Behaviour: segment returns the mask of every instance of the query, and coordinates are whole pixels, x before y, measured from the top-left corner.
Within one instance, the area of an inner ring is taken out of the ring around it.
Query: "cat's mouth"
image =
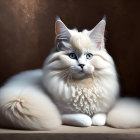
[[[83,73],[84,71],[84,69],[82,67],[80,70],[80,73]]]
[[[71,71],[72,69],[73,73],[80,74],[86,74],[84,75],[88,74],[88,75],[93,73],[94,69],[94,67],[86,67],[86,66],[82,68],[78,66],[74,67],[71,67]]]
[[[91,73],[84,69],[81,69],[78,73],[78,75],[82,76],[82,74],[85,78],[85,76],[89,76]]]
[[[84,73],[85,75],[89,75],[93,73],[94,69],[92,68],[91,68],[87,67],[89,68],[85,67],[84,68],[80,68],[79,73]]]
[[[88,67],[83,68],[79,67],[72,67],[71,71],[72,70],[71,76],[72,74],[72,79],[84,79],[88,77],[88,78],[91,77],[92,77],[93,69],[87,68]]]

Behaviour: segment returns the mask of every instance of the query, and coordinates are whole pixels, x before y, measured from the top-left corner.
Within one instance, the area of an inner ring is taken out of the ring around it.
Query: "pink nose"
[[[82,69],[85,65],[86,64],[79,64],[79,65]]]

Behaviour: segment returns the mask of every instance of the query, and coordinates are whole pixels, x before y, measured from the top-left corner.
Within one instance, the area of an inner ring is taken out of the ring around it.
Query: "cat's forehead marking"
[[[93,44],[94,46],[93,41],[92,43],[88,35],[82,34],[83,33],[79,33],[75,35],[72,35],[70,41],[70,42],[73,48],[73,49],[83,51],[81,52],[86,52],[84,51],[88,52],[92,50],[93,50]]]

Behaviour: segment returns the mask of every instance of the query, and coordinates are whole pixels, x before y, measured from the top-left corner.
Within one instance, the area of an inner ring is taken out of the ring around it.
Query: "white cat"
[[[71,125],[80,126],[103,125],[107,124],[114,127],[123,128],[140,127],[140,106],[139,102],[133,101],[126,99],[118,100],[119,90],[119,86],[116,72],[113,60],[106,50],[104,43],[104,33],[106,21],[103,19],[90,31],[85,30],[79,33],[76,29],[70,31],[61,20],[57,18],[55,26],[56,37],[55,42],[55,47],[52,52],[47,58],[45,62],[42,70],[35,70],[24,72],[12,77],[0,90],[0,125],[4,127],[12,127],[24,129],[50,130],[59,127],[61,123]]]

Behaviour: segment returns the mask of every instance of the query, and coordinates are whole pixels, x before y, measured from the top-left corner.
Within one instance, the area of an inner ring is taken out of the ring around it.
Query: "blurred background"
[[[41,68],[44,60],[49,53],[51,49],[54,45],[54,29],[55,17],[58,15],[66,25],[70,28],[76,28],[80,31],[85,28],[90,30],[101,20],[105,13],[107,17],[106,36],[106,47],[108,51],[114,59],[116,64],[117,69],[121,86],[121,92],[122,96],[140,97],[139,85],[140,81],[140,66],[139,64],[140,58],[140,0],[127,1],[129,0],[0,0],[0,86],[12,75],[25,70],[32,69]]]

